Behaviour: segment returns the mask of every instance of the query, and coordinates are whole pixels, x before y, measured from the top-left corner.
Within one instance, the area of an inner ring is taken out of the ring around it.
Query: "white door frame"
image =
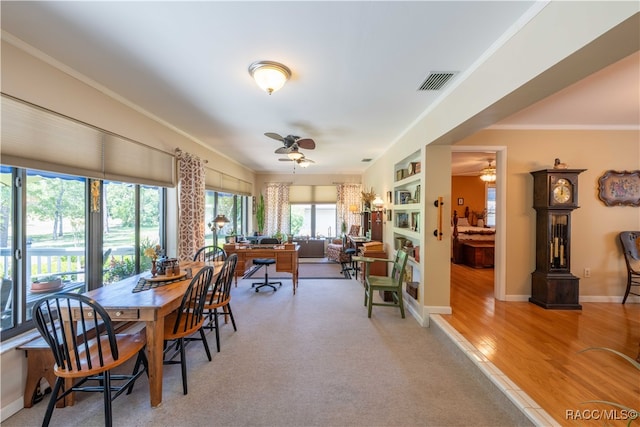
[[[495,242],[494,265],[494,296],[496,300],[506,301],[506,224],[508,216],[506,213],[506,192],[507,146],[482,146],[451,146],[451,152],[495,152],[496,156],[496,172],[497,176],[496,183],[496,229]]]

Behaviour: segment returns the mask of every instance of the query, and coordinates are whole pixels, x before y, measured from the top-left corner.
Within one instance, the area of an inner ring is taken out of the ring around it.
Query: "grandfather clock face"
[[[549,180],[550,190],[549,188],[550,201],[550,205],[559,207],[564,206],[571,206],[575,205],[575,193],[574,184],[567,178],[554,175],[551,175]]]

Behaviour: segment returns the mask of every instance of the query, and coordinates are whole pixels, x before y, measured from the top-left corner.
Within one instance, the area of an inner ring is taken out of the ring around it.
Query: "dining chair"
[[[183,393],[187,395],[187,366],[185,348],[186,344],[192,341],[202,341],[209,361],[212,359],[204,331],[202,327],[204,323],[204,305],[207,293],[211,284],[214,270],[212,266],[205,266],[193,277],[183,297],[179,308],[166,316],[164,323],[164,364],[180,364],[182,372]],[[196,333],[200,333],[200,338],[192,337]],[[179,360],[174,360],[176,356],[180,356]]]
[[[372,306],[388,306],[399,307],[403,319],[405,317],[402,286],[408,255],[404,250],[398,250],[394,260],[389,260],[374,258],[358,257],[359,260],[367,263],[365,277],[365,295],[364,302],[368,309],[368,316],[370,319],[372,312]],[[390,276],[373,276],[369,274],[369,268],[368,263],[377,261],[384,261],[393,263],[393,268]],[[387,291],[391,293],[392,297],[392,302],[374,302],[374,295],[375,291]]]
[[[640,296],[640,293],[631,292],[632,287],[636,286],[640,287],[640,231],[625,231],[619,233],[619,239],[622,245],[627,271],[627,283],[624,297],[621,304],[625,304],[629,294],[633,295]]]
[[[208,262],[224,261],[227,257],[227,255],[223,248],[216,246],[212,245],[208,245],[200,248],[197,250],[193,258],[193,261]]]
[[[237,254],[234,253],[228,256],[223,265],[213,286],[208,292],[204,307],[205,312],[205,316],[208,321],[203,327],[210,330],[215,329],[217,349],[220,353],[220,347],[219,326],[218,315],[224,315],[226,324],[227,318],[231,319],[234,331],[237,331],[236,325],[230,305],[231,295],[231,286],[235,273],[237,262]],[[222,308],[222,312],[217,311]]]
[[[148,368],[145,350],[146,337],[144,329],[134,333],[116,334],[111,318],[105,309],[95,301],[81,294],[69,293],[58,293],[39,299],[33,307],[32,314],[36,327],[53,352],[55,363],[53,368],[56,379],[42,425],[49,425],[56,403],[72,392],[102,392],[104,400],[105,426],[112,426],[112,401],[124,392],[131,393],[134,383]],[[134,357],[138,356],[132,374],[114,374],[110,372]],[[74,384],[63,391],[63,384]]]

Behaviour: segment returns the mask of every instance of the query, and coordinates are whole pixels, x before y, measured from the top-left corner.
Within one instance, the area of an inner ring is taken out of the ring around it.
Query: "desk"
[[[136,321],[145,322],[146,328],[146,350],[149,364],[148,368],[150,392],[150,403],[153,408],[161,405],[162,397],[164,322],[164,317],[178,308],[191,279],[186,279],[160,287],[135,293],[131,292],[141,275],[136,275],[119,282],[90,291],[84,294],[94,299],[105,308],[114,321]],[[201,262],[181,262],[181,268],[192,267],[194,275],[205,265]],[[216,264],[214,280],[221,268]],[[149,275],[148,271],[143,275]]]
[[[358,252],[361,246],[365,243],[370,241],[370,239],[365,238],[367,237],[351,236],[349,234],[348,238],[350,243],[350,246],[356,249],[356,253]]]
[[[268,247],[264,247],[243,245],[225,245],[224,250],[229,254],[236,253],[238,258],[235,274],[235,282],[237,286],[238,276],[243,276],[251,260],[257,258],[272,258],[276,260],[276,272],[287,272],[293,274],[293,292],[295,296],[298,280],[298,254],[299,246],[291,244],[289,245],[277,245]],[[275,247],[281,247],[285,247],[282,249],[275,249]]]

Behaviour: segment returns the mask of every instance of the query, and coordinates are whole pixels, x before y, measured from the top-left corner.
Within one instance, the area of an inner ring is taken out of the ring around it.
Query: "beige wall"
[[[617,243],[617,233],[624,230],[640,230],[640,207],[607,207],[598,198],[598,178],[608,170],[640,170],[640,131],[544,130],[534,131],[500,130],[484,130],[455,144],[468,146],[479,145],[485,146],[496,145],[507,147],[506,193],[506,283],[508,295],[530,295],[530,274],[535,268],[535,212],[532,207],[533,180],[529,172],[552,167],[555,158],[559,158],[571,168],[588,169],[579,176],[579,208],[572,213],[572,250],[571,272],[580,278],[580,299],[585,302],[591,297],[600,300],[620,301],[626,282],[626,269]],[[591,278],[582,278],[584,268],[591,268]]]
[[[255,187],[257,192],[263,191],[267,183],[289,183],[292,185],[301,185],[305,186],[318,185],[334,185],[338,183],[361,183],[361,175],[319,175],[311,173],[313,166],[308,169],[301,171],[296,170],[296,174],[257,174],[255,178]]]

